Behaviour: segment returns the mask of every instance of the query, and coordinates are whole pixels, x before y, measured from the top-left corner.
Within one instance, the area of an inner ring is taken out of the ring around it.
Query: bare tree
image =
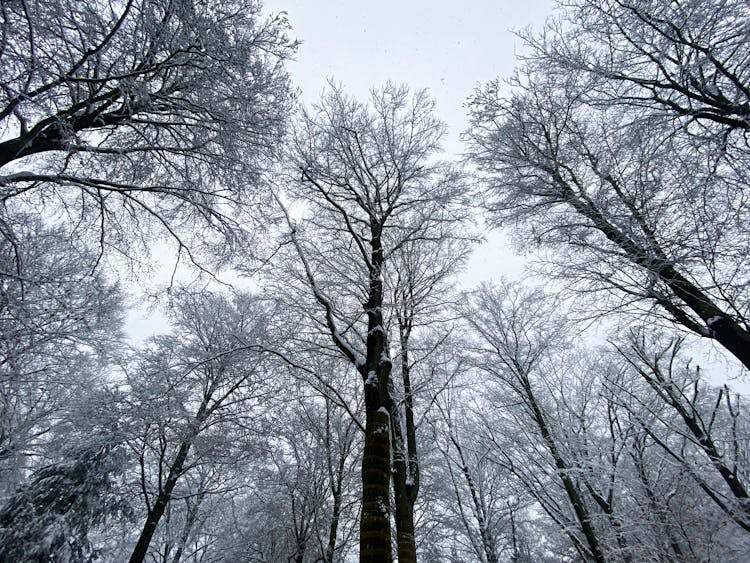
[[[499,473],[522,487],[505,495],[531,498],[585,560],[636,562],[641,560],[668,561],[731,560],[747,549],[746,524],[747,429],[740,399],[726,388],[712,390],[678,354],[679,341],[651,337],[652,330],[637,333],[637,338],[613,340],[614,347],[577,348],[572,330],[576,328],[563,314],[564,304],[540,292],[506,284],[498,288],[484,287],[472,294],[467,306],[467,324],[472,328],[467,346],[484,391],[473,416],[479,418],[471,446],[454,447],[457,468],[468,467],[470,472],[481,464],[460,462],[477,454],[503,470]]]
[[[0,197],[8,212],[31,207],[75,233],[98,241],[103,253],[107,247],[131,256],[126,240],[132,232],[153,227],[173,238],[181,252],[191,253],[186,240],[193,237],[198,241],[218,231],[230,242],[241,236],[239,224],[232,220],[231,208],[254,199],[264,160],[271,156],[284,129],[290,98],[288,80],[281,63],[293,53],[296,44],[286,36],[288,26],[282,15],[264,21],[258,0],[142,0],[78,2],[71,0],[4,2],[0,11],[0,70],[0,122],[5,133],[0,146]],[[13,234],[3,229],[3,235],[11,240]]]
[[[674,418],[662,415],[649,399],[649,393],[634,394],[618,388],[620,395],[630,399],[626,403],[646,436],[665,451],[672,461],[681,464],[698,486],[733,522],[746,531],[750,531],[748,511],[748,479],[750,475],[747,452],[749,436],[747,416],[741,404],[741,397],[726,386],[714,390],[701,380],[700,367],[691,368],[690,362],[681,354],[683,339],[648,338],[642,333],[632,332],[626,344],[616,344],[617,349],[627,364],[647,385],[649,391],[656,395],[656,405],[673,410]],[[662,432],[663,428],[681,438],[677,441]]]
[[[440,424],[435,425],[436,441],[441,452],[444,456],[453,496],[448,503],[458,516],[464,532],[468,538],[475,555],[482,563],[499,563],[499,554],[497,533],[498,507],[493,488],[501,485],[501,480],[494,475],[485,482],[482,478],[487,465],[488,448],[474,445],[468,447],[462,440],[471,433],[460,431],[468,424],[466,411],[449,403],[444,408],[440,408]],[[484,488],[485,483],[490,490]]]
[[[543,450],[550,466],[542,470],[543,464],[516,463],[506,454],[505,464],[526,486],[547,513],[564,528],[572,543],[583,559],[603,563],[608,560],[606,543],[596,525],[593,508],[578,477],[579,469],[571,456],[546,404],[546,393],[542,390],[548,385],[545,371],[550,369],[549,359],[551,352],[566,345],[565,319],[554,312],[552,302],[542,298],[542,294],[523,290],[509,284],[495,289],[488,286],[481,288],[474,296],[466,311],[466,320],[477,338],[476,352],[481,356],[478,365],[479,369],[508,388],[518,403],[524,418],[533,426],[538,442],[529,444],[530,448]],[[541,486],[548,478],[563,488],[566,502],[560,502]]]
[[[237,427],[247,439],[252,433],[252,420],[261,409],[271,406],[273,379],[266,376],[263,352],[268,336],[266,326],[267,312],[259,301],[247,295],[238,295],[232,302],[223,296],[200,292],[181,296],[173,313],[175,330],[172,334],[155,338],[152,349],[144,353],[140,367],[128,381],[132,388],[129,430],[125,439],[138,459],[141,495],[146,508],[145,521],[130,558],[131,563],[143,561],[147,554],[158,525],[188,472],[202,465],[219,463],[226,458],[231,465],[238,462],[229,455],[237,448],[241,452],[243,441],[234,439],[231,430]]]
[[[450,238],[465,213],[458,208],[466,186],[461,172],[435,158],[445,126],[433,116],[434,103],[423,90],[411,95],[407,88],[390,84],[373,92],[368,106],[345,96],[339,88],[332,86],[311,113],[304,112],[294,137],[291,157],[294,177],[289,193],[305,206],[305,222],[294,222],[288,213],[292,244],[303,268],[296,279],[313,295],[318,310],[311,311],[338,351],[354,365],[364,384],[366,422],[363,467],[363,510],[361,522],[360,555],[362,561],[391,561],[389,491],[392,454],[390,432],[396,422],[390,419],[403,410],[393,403],[391,376],[393,368],[389,322],[392,313],[387,280],[395,280],[398,266],[394,257],[408,247],[415,253],[429,248],[418,243]],[[414,503],[401,496],[407,502],[403,519],[396,519],[400,561],[414,561],[416,554],[412,518],[408,510]],[[416,449],[404,442],[402,453],[413,456],[411,466],[404,465],[402,489],[405,495],[414,494],[418,485],[413,476],[410,493],[406,489],[409,471],[416,471]]]
[[[691,0],[674,3],[657,3],[644,0],[584,0],[566,3],[561,23],[552,23],[544,36],[537,38],[525,33],[534,48],[533,58],[542,57],[556,73],[581,72],[603,79],[587,96],[591,99],[651,110],[669,117],[676,116],[696,132],[702,128],[725,133],[734,129],[739,133],[750,128],[750,62],[746,37],[750,34],[750,15],[747,4],[740,0]]]
[[[750,325],[748,321],[748,254],[745,247],[749,209],[744,193],[747,183],[747,148],[742,136],[743,74],[747,72],[747,42],[739,38],[747,19],[736,30],[734,24],[743,12],[740,2],[721,2],[722,8],[703,19],[713,3],[683,2],[664,5],[647,2],[580,2],[572,3],[570,18],[580,14],[582,19],[558,39],[530,39],[535,54],[510,83],[510,94],[504,98],[496,81],[475,95],[472,102],[471,155],[486,174],[488,190],[487,207],[495,221],[528,225],[522,232],[528,241],[554,249],[551,270],[573,281],[577,290],[617,296],[617,302],[605,301],[602,308],[631,307],[667,318],[685,330],[715,340],[746,367],[750,367]],[[739,104],[723,113],[709,109],[709,91],[715,92],[717,104],[726,95]],[[699,134],[692,122],[721,127],[725,135]],[[553,27],[550,37],[564,33]],[[590,54],[598,63],[585,63]]]

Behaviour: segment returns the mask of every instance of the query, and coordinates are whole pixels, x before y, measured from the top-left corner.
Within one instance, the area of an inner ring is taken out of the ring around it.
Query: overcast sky
[[[529,26],[538,29],[552,12],[552,0],[468,0],[464,3],[421,0],[381,0],[377,2],[362,2],[339,0],[267,0],[265,4],[267,13],[286,12],[293,28],[293,34],[303,42],[295,62],[288,65],[295,83],[302,91],[302,100],[308,104],[317,100],[329,77],[343,84],[347,91],[362,99],[367,96],[370,88],[380,86],[388,80],[406,83],[415,88],[428,88],[437,102],[438,115],[450,126],[445,150],[460,153],[459,135],[466,126],[464,103],[474,88],[498,76],[510,76],[515,65],[515,56],[522,44],[512,33]]]

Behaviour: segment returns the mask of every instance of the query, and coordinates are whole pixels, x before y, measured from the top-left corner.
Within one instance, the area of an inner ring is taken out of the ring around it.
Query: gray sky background
[[[289,64],[294,82],[302,90],[302,101],[307,104],[316,102],[329,77],[343,84],[346,90],[363,100],[372,87],[377,87],[389,80],[407,84],[414,88],[428,88],[437,102],[437,113],[450,126],[445,149],[451,153],[460,152],[459,134],[466,126],[464,103],[474,88],[498,76],[509,76],[516,64],[516,55],[521,49],[521,42],[512,32],[531,26],[538,30],[552,12],[553,0],[528,0],[521,2],[506,0],[468,0],[463,4],[423,0],[382,0],[378,2],[362,2],[338,0],[266,0],[266,13],[286,12],[293,29],[293,35],[303,41],[295,61]]]

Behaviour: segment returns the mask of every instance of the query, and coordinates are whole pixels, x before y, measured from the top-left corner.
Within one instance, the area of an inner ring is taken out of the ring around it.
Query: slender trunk
[[[178,547],[171,562],[173,563],[179,563],[181,559],[189,537],[198,515],[199,509],[206,495],[205,489],[197,495],[196,503],[193,507],[188,506],[186,510],[187,514],[186,519],[179,541]]]
[[[178,480],[181,475],[194,439],[200,430],[201,426],[208,416],[208,404],[215,388],[214,387],[205,395],[193,420],[193,428],[189,439],[182,442],[174,461],[171,465],[164,487],[160,489],[155,502],[148,514],[137,543],[131,555],[129,563],[141,563],[145,558],[157,526],[166,508],[172,497],[172,493]]]
[[[399,326],[401,346],[401,370],[404,392],[404,430],[398,406],[394,400],[390,401],[391,428],[393,439],[393,485],[395,505],[395,517],[398,559],[399,563],[417,563],[414,518],[414,507],[419,489],[419,470],[416,446],[416,433],[413,410],[413,396],[410,378],[409,351],[409,339],[411,327],[407,319],[399,316]]]
[[[522,379],[522,384],[536,423],[545,442],[553,458],[565,491],[572,506],[585,539],[590,558],[597,563],[607,563],[598,540],[597,533],[591,522],[591,518],[581,493],[570,476],[568,468],[559,451],[556,443],[550,432],[545,418],[537,402],[528,380]]]
[[[512,544],[511,563],[518,563],[520,560],[520,554],[518,544],[518,535],[515,518],[515,512],[514,508],[510,504],[508,501],[508,506],[510,519],[511,529],[511,540]]]
[[[324,555],[324,563],[333,563],[336,546],[337,531],[340,519],[342,499],[342,490],[347,454],[347,447],[339,441],[339,447],[340,457],[334,474],[333,462],[331,453],[332,445],[331,436],[330,403],[326,398],[326,449],[330,483],[330,488],[333,499],[332,515],[329,527],[328,541]]]
[[[460,443],[455,435],[451,435],[451,441],[456,449],[461,465],[461,471],[469,489],[474,507],[474,512],[480,532],[484,554],[488,563],[498,563],[496,551],[495,539],[489,527],[486,508],[480,497],[479,492],[473,477],[469,468]]]
[[[140,563],[144,561],[157,526],[172,496],[172,493],[178,479],[181,474],[191,446],[191,442],[183,442],[173,463],[170,469],[165,485],[159,493],[155,502],[148,514],[137,543],[131,555],[129,563]]]
[[[292,516],[294,524],[294,529],[296,548],[294,555],[289,559],[297,563],[303,563],[307,549],[309,534],[309,530],[310,526],[308,520],[309,510],[306,497],[302,502],[299,511],[299,521],[297,521],[296,503],[294,497],[292,497]]]
[[[341,484],[339,481],[339,488],[333,492],[333,505],[332,516],[330,524],[328,542],[325,553],[325,563],[333,563],[336,544],[337,531],[340,519],[341,505],[341,501],[342,497],[341,492]]]

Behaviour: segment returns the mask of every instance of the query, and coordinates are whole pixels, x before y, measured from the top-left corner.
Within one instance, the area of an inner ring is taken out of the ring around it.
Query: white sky
[[[467,126],[463,104],[474,88],[498,76],[510,76],[516,63],[515,56],[522,44],[511,32],[531,26],[538,29],[552,12],[553,0],[528,0],[521,2],[506,0],[466,0],[462,6],[455,2],[419,0],[381,0],[377,3],[339,0],[265,0],[266,13],[286,12],[293,29],[292,34],[303,41],[296,60],[288,65],[295,83],[302,90],[302,100],[308,104],[316,101],[330,77],[343,84],[346,90],[361,99],[366,98],[370,88],[380,86],[388,80],[407,84],[416,89],[428,88],[436,100],[438,116],[449,124],[449,133],[445,148],[450,152],[461,152],[458,135]]]

